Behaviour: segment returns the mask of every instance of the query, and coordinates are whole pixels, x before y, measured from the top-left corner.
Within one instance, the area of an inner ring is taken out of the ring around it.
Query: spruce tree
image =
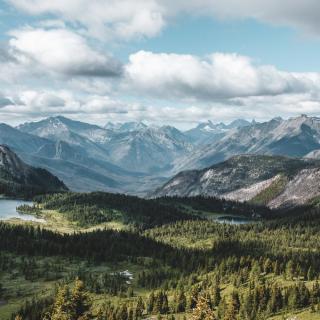
[[[216,318],[213,310],[211,309],[210,304],[207,298],[203,296],[200,296],[197,302],[196,306],[197,307],[193,309],[192,318],[192,320],[215,320]]]
[[[90,311],[91,305],[91,301],[90,301],[88,293],[85,291],[84,284],[81,280],[77,279],[76,280],[71,295],[71,301],[73,312],[75,319],[82,317],[81,319],[90,319],[91,317]]]

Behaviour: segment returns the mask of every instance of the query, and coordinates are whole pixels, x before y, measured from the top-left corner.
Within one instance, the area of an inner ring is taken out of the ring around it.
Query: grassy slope
[[[117,263],[119,264],[106,263],[96,266],[77,259],[65,259],[58,257],[52,257],[48,258],[42,257],[37,257],[37,264],[41,266],[37,270],[43,269],[48,263],[55,266],[60,270],[53,280],[48,280],[41,277],[35,280],[26,280],[19,269],[10,270],[10,272],[3,272],[1,275],[1,282],[5,290],[5,296],[0,305],[0,319],[5,320],[10,319],[11,314],[17,311],[26,301],[30,301],[34,296],[43,298],[51,296],[54,292],[57,282],[60,281],[69,274],[75,272],[81,268],[87,273],[96,274],[106,272],[110,273],[128,270],[132,273],[134,278],[132,284],[136,296],[143,296],[145,299],[150,292],[137,286],[137,279],[136,275],[143,270],[146,271],[150,269],[144,265],[133,264],[129,263]],[[106,301],[106,299],[112,302],[117,301],[118,297],[102,294],[93,294],[92,292],[91,297],[96,309]],[[124,297],[121,299],[124,301],[131,301],[132,299]],[[16,260],[20,260],[23,256],[14,256]]]
[[[31,221],[24,221],[20,219],[14,219],[7,220],[7,223],[21,225],[39,226],[46,229],[57,232],[64,233],[84,232],[88,232],[93,231],[99,229],[104,229],[123,230],[128,229],[128,226],[119,221],[112,221],[103,223],[88,227],[83,227],[79,226],[76,222],[69,221],[63,214],[55,210],[41,210],[41,213],[37,217],[44,219],[46,223]]]
[[[253,198],[250,201],[250,203],[258,205],[267,205],[270,201],[276,197],[282,192],[283,192],[288,181],[287,177],[283,175],[279,175],[281,176],[273,182],[272,182],[270,186],[265,189]]]

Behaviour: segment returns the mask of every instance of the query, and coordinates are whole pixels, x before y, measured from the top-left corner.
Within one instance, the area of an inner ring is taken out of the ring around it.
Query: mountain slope
[[[56,142],[61,141],[66,142],[72,146],[85,151],[89,157],[110,162],[126,170],[151,174],[156,173],[160,170],[164,170],[171,165],[173,160],[188,153],[192,147],[190,139],[181,132],[175,128],[167,126],[161,127],[148,127],[144,124],[140,122],[129,122],[118,126],[109,124],[107,129],[58,116],[49,118],[38,122],[24,124],[17,127],[20,131],[35,135]]]
[[[10,150],[10,148],[4,145],[0,145],[0,193],[7,196],[18,196],[29,197],[38,194],[63,191],[67,191],[68,190],[64,183],[45,169],[32,167],[24,163],[15,153]]]
[[[36,122],[26,123],[16,127],[19,131],[27,133],[54,141],[63,141],[73,146],[80,147],[84,149],[88,153],[95,157],[107,159],[109,153],[100,144],[104,143],[110,139],[110,137],[113,133],[109,130],[101,128],[97,126],[81,122],[68,119],[64,117],[58,116],[56,117],[52,117]]]
[[[207,122],[200,123],[195,127],[183,133],[190,138],[193,142],[203,144],[213,143],[214,142],[226,135],[229,130],[246,126],[250,125],[250,122],[242,119],[237,119],[227,125],[223,123],[218,123],[214,124],[212,121],[208,120]]]
[[[110,155],[110,161],[130,170],[135,171],[149,173],[155,173],[168,168],[175,159],[190,152],[193,147],[188,138],[175,128],[168,126],[164,126],[159,128],[151,127],[145,128],[138,131],[127,132],[116,135],[111,140],[106,146],[108,148]]]
[[[240,201],[247,201],[251,200],[256,203],[265,204],[271,207],[278,207],[290,205],[297,205],[305,203],[310,199],[320,195],[320,189],[318,186],[320,167],[320,161],[294,159],[277,156],[242,155],[233,157],[226,161],[214,165],[208,168],[201,170],[196,170],[184,171],[178,174],[170,180],[162,187],[155,191],[152,197],[173,196],[187,197],[200,195],[207,196],[213,196]]]
[[[101,190],[113,192],[119,192],[124,191],[129,192],[136,189],[136,185],[131,187],[130,182],[131,184],[137,175],[121,168],[97,156],[81,145],[73,145],[61,140],[54,141],[47,138],[39,137],[35,135],[23,132],[4,124],[0,124],[0,142],[9,146],[23,161],[32,166],[45,168],[61,179],[71,190],[78,191],[88,191]]]
[[[44,145],[50,143],[50,140],[33,135],[26,133],[24,133],[6,124],[0,123],[0,144],[5,144],[11,147],[16,152],[29,152],[31,153],[36,152]]]
[[[181,159],[175,163],[175,171],[197,168],[203,168],[227,159],[238,154],[258,154],[281,155],[295,157],[302,157],[316,149],[320,149],[320,118],[303,116],[283,120],[279,117],[263,123],[254,123],[250,125],[230,130],[226,135],[217,141],[204,146],[200,146],[193,154]]]

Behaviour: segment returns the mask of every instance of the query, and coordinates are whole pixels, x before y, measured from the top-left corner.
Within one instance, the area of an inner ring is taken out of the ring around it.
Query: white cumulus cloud
[[[16,57],[20,63],[25,64],[41,66],[49,71],[69,75],[92,76],[115,76],[119,75],[121,68],[119,63],[107,55],[101,53],[91,48],[83,37],[69,30],[63,29],[41,29],[27,28],[25,29],[11,31],[10,34],[12,37],[9,41],[10,48],[15,50]]]
[[[156,53],[141,51],[130,56],[129,63],[125,68],[127,80],[130,86],[141,92],[169,98],[176,97],[187,99],[214,100],[250,96],[259,96],[278,95],[288,93],[294,93],[320,89],[320,75],[315,73],[293,73],[281,71],[272,66],[257,66],[247,57],[235,54],[215,53],[205,58],[189,55],[185,55],[161,53]]]

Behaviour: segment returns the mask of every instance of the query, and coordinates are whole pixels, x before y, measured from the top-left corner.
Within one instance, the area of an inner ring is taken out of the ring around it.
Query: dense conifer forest
[[[300,319],[317,319],[320,315],[320,213],[318,208],[301,208],[291,212],[281,213],[277,218],[266,208],[200,197],[185,199],[165,198],[149,200],[103,193],[83,194],[67,193],[38,197],[33,207],[24,207],[25,211],[43,216],[46,210],[52,210],[82,224],[95,226],[101,220],[92,220],[98,210],[109,219],[120,219],[129,226],[123,230],[101,228],[69,234],[48,230],[40,224],[20,225],[0,222],[0,301],[19,301],[5,314],[7,319],[39,320],[78,319],[125,320],[150,318],[179,319],[217,319],[222,320],[283,319],[297,312],[308,317]],[[218,222],[209,218],[208,212],[227,214],[242,213],[253,219],[250,223],[238,225]],[[15,289],[9,285],[14,281],[21,284]],[[83,214],[88,216],[82,220]]]

